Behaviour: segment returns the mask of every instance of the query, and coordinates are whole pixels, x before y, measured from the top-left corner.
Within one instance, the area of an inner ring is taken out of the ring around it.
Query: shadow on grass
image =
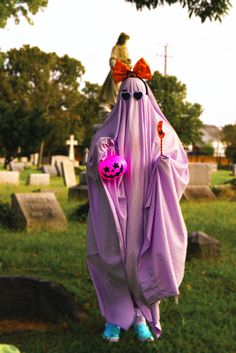
[[[84,203],[77,208],[70,214],[68,216],[69,219],[72,220],[76,220],[82,223],[88,222],[87,221],[87,220],[89,209],[89,203],[87,202],[85,203]]]
[[[12,213],[10,205],[8,203],[0,202],[0,223],[3,227],[8,228],[13,228],[13,223],[14,225],[13,218],[13,213]]]

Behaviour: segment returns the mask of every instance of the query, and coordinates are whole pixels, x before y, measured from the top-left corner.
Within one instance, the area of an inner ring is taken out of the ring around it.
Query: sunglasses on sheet
[[[130,100],[133,95],[133,98],[138,101],[141,99],[142,99],[143,95],[143,92],[138,91],[133,93],[133,94],[127,91],[123,91],[122,93],[121,91],[121,98],[126,101]]]

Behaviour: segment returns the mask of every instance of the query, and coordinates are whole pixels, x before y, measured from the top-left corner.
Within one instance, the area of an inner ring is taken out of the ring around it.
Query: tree
[[[99,97],[100,97],[101,86],[97,84],[90,83],[86,81],[85,86],[82,90],[82,93],[78,107],[78,112],[80,116],[80,124],[79,129],[81,134],[79,140],[80,143],[84,146],[89,146],[91,141],[92,136],[94,131],[94,126],[98,121],[98,114],[100,101]]]
[[[135,3],[137,10],[141,10],[146,7],[149,9],[153,8],[154,10],[158,6],[166,4],[171,5],[178,3],[183,7],[187,7],[188,13],[190,18],[193,14],[200,18],[203,23],[206,19],[213,20],[217,20],[221,21],[223,16],[227,14],[229,10],[232,5],[230,0],[207,0],[209,1],[203,0],[124,0],[128,2]]]
[[[236,163],[236,124],[227,124],[229,125],[225,125],[222,130],[223,134],[223,142],[224,140],[227,144],[226,151],[225,150],[226,156],[226,157],[230,159],[233,162],[231,163]]]
[[[186,85],[177,80],[176,76],[165,76],[158,72],[154,72],[152,79],[149,84],[156,99],[159,104],[161,109],[172,125],[176,131],[183,143],[190,144],[200,140],[201,136],[201,129],[203,125],[199,118],[202,112],[202,108],[200,104],[196,103],[193,104],[186,101],[187,90]]]
[[[30,15],[34,15],[42,8],[46,7],[48,3],[48,0],[5,0],[0,2],[0,28],[1,28],[5,27],[9,18],[12,17],[15,19],[15,23],[18,24],[20,21],[20,17],[22,16],[27,19],[28,22],[32,24],[32,19],[31,21]]]
[[[47,153],[52,151],[60,146],[64,146],[65,141],[72,132],[76,135],[80,120],[78,112],[78,106],[81,94],[79,92],[79,80],[85,71],[80,61],[70,58],[66,55],[61,58],[54,53],[46,53],[35,47],[30,48],[27,44],[20,49],[12,49],[6,53],[2,53],[3,61],[0,71],[0,127],[3,123],[6,128],[0,130],[0,147],[5,148],[7,156],[15,149],[19,146],[19,142],[23,146],[27,146],[26,141],[33,141],[32,147],[36,149],[36,136],[40,135],[41,141],[45,141]],[[32,129],[24,128],[19,128],[11,122],[14,116],[17,117],[17,121],[20,126],[27,126],[31,121],[32,125]],[[11,140],[11,147],[7,144],[7,140],[4,137],[7,127],[12,131]],[[35,127],[35,123],[31,120],[37,117],[40,127]],[[30,153],[30,146],[25,152]],[[23,129],[25,133],[22,134]]]

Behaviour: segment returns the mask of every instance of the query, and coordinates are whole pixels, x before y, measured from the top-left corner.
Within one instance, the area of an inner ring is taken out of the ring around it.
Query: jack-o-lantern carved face
[[[110,156],[103,160],[99,162],[98,167],[98,171],[101,178],[104,179],[109,180],[113,180],[120,177],[126,172],[127,168],[127,164],[125,160],[125,159],[120,156],[116,155],[112,155],[114,156]]]

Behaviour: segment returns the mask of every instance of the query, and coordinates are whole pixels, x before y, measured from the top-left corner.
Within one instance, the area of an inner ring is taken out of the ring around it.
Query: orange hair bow
[[[150,80],[152,77],[151,71],[148,65],[145,60],[142,57],[135,65],[132,72],[131,67],[130,67],[124,63],[118,60],[117,61],[114,67],[113,72],[113,77],[115,82],[123,81],[124,80],[129,77],[138,77],[142,79],[145,79]]]

